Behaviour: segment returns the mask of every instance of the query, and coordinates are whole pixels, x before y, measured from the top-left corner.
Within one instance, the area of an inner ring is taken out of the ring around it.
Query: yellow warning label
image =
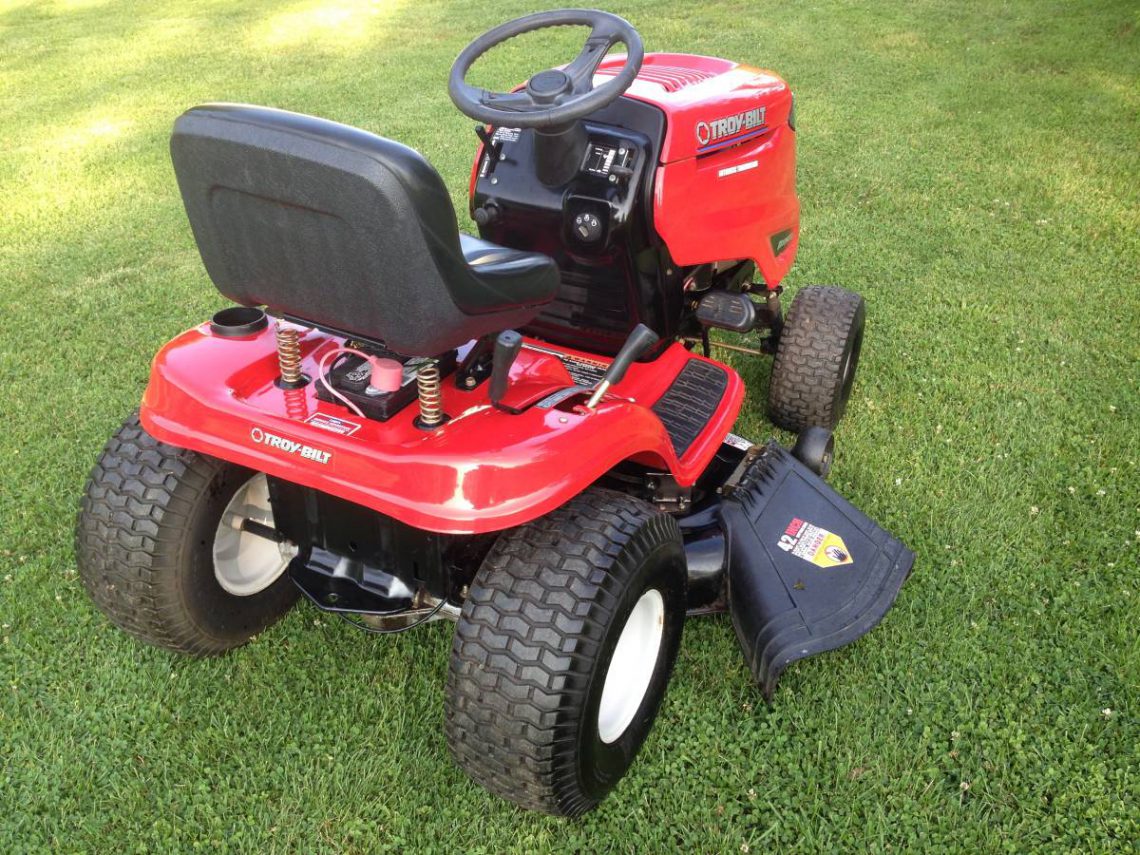
[[[818,566],[825,568],[839,566],[853,563],[853,559],[846,545],[840,536],[823,528],[794,517],[787,527],[778,544],[781,549]]]

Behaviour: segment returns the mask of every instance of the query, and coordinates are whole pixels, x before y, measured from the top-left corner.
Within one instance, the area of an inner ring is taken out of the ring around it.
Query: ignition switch
[[[603,225],[599,217],[588,211],[583,211],[576,215],[573,222],[573,230],[577,238],[585,243],[594,243],[601,239],[604,230]]]

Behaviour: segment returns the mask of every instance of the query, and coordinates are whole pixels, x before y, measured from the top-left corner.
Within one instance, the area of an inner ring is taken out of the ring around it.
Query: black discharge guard
[[[779,445],[771,441],[748,465],[734,491],[722,502],[721,513],[727,540],[727,591],[732,622],[748,665],[766,700],[771,700],[780,674],[792,662],[848,644],[875,627],[892,605],[915,560],[914,553],[863,514]]]

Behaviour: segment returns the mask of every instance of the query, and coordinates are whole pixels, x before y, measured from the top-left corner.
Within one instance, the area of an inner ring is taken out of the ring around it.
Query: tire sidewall
[[[199,631],[221,642],[227,642],[259,632],[296,599],[296,589],[286,571],[265,589],[249,596],[237,596],[226,591],[216,579],[213,547],[223,512],[237,491],[256,475],[254,471],[220,461],[217,471],[195,505],[189,519],[176,557],[177,571],[171,580],[174,588],[172,594],[177,597],[187,617]]]
[[[861,300],[846,331],[845,344],[840,361],[840,367],[836,382],[832,408],[834,424],[838,422],[844,414],[852,391],[862,347],[865,321],[865,305]]]
[[[683,546],[679,539],[657,544],[639,560],[625,579],[618,606],[601,642],[599,654],[594,663],[580,723],[578,746],[578,771],[581,790],[595,801],[603,798],[629,769],[651,728],[667,688],[680,643],[685,614],[685,562]],[[598,713],[605,682],[619,638],[634,607],[644,593],[651,589],[659,590],[664,602],[664,626],[655,668],[639,708],[623,733],[611,743],[602,742],[598,730]],[[614,564],[628,561],[631,543]]]

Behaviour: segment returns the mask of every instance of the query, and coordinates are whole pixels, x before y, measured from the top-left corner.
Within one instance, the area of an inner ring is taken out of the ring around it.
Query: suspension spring
[[[442,408],[440,370],[435,360],[429,360],[420,367],[417,373],[417,384],[420,412],[418,424],[422,428],[431,429],[440,425],[445,420]]]
[[[302,421],[309,416],[308,405],[308,397],[305,389],[297,387],[283,389],[286,414],[289,418]]]
[[[301,370],[301,362],[302,358],[298,332],[295,328],[283,326],[279,320],[276,326],[276,341],[281,385],[287,387],[296,387],[304,385],[305,378]]]

